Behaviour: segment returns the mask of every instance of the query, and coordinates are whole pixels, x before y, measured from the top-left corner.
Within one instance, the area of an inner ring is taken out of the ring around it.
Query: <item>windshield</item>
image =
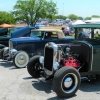
[[[43,32],[39,31],[31,31],[31,37],[36,37],[34,36],[39,37],[43,37]]]

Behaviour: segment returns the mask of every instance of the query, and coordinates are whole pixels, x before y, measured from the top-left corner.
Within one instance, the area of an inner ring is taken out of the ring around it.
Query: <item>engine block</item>
[[[78,59],[77,59],[72,56],[68,56],[70,57],[62,58],[61,57],[61,62],[63,62],[63,66],[68,66],[66,67],[70,66],[68,67],[73,67],[77,69],[80,68],[81,64]]]

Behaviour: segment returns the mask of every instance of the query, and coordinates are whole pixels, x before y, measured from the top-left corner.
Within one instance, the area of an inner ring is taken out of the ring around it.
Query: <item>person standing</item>
[[[78,29],[78,39],[84,39],[86,37],[83,33],[83,30],[82,29]]]
[[[65,36],[65,27],[62,27],[61,29],[63,32]]]

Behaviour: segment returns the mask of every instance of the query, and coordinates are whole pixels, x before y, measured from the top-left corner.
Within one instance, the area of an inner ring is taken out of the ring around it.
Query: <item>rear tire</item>
[[[70,67],[66,67],[66,66],[61,68],[55,73],[53,81],[53,89],[59,97],[65,97],[63,98],[69,97],[74,95],[78,89],[80,85],[80,83],[81,81],[79,72],[74,68]]]

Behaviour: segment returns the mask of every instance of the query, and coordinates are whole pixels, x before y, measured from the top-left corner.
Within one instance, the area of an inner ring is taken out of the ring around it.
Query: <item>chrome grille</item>
[[[13,49],[13,45],[12,41],[9,40],[9,50]]]
[[[13,45],[12,41],[9,40],[9,57],[11,57],[12,56],[10,50],[13,49]]]
[[[50,71],[52,71],[53,63],[53,48],[51,47],[45,47],[45,51],[44,64],[44,68],[45,68]]]

